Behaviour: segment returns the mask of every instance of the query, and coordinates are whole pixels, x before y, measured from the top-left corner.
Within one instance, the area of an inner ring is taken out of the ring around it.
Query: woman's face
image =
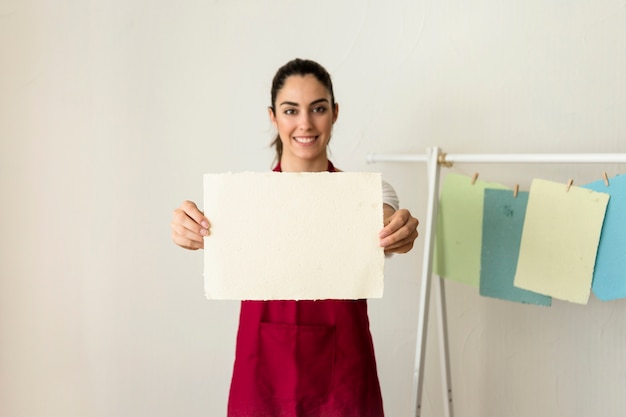
[[[333,125],[337,118],[338,112],[338,106],[332,107],[330,94],[326,87],[312,75],[299,76],[295,75],[287,78],[282,88],[276,96],[275,113],[270,109],[270,118],[277,130],[283,146],[283,151],[281,163],[284,167],[315,167],[325,171],[327,163],[326,147],[330,139]]]

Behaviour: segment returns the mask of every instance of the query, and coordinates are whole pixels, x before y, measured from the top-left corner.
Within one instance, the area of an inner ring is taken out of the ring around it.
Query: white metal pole
[[[443,416],[448,417],[453,417],[454,413],[452,383],[451,378],[449,352],[446,301],[444,279],[438,276],[434,281],[434,291],[436,295],[435,300],[437,304],[437,310],[439,342],[441,380],[443,404]],[[430,278],[433,279],[432,275]]]
[[[449,154],[445,155],[445,160],[451,162],[457,162],[461,163],[465,162],[484,163],[615,163],[626,162],[626,154],[622,153],[600,153],[596,154],[588,153],[586,154],[582,153],[580,154]]]
[[[453,163],[522,163],[520,164],[529,163],[626,163],[626,153],[601,153],[559,154],[555,153],[553,154],[442,154],[444,162]],[[429,155],[417,154],[380,154],[372,153],[367,156],[367,162],[426,162]]]
[[[429,185],[426,229],[424,239],[424,248],[422,269],[419,298],[418,303],[418,314],[417,333],[413,388],[414,402],[414,416],[421,417],[422,392],[424,370],[426,339],[426,335],[428,320],[430,289],[430,284],[432,269],[432,253],[434,246],[434,233],[436,222],[440,169],[438,161],[439,152],[439,148],[435,147],[427,149],[427,161],[428,179]]]

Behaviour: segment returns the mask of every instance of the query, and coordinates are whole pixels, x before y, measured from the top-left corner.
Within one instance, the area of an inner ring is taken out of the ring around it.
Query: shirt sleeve
[[[382,183],[383,203],[389,205],[395,210],[399,210],[399,199],[394,189],[390,184],[383,180]]]

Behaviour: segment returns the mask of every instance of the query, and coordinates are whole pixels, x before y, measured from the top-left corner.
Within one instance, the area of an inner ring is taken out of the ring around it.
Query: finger
[[[415,239],[418,237],[418,232],[414,231],[410,236],[384,248],[385,253],[405,253],[409,251],[413,248]]]
[[[403,254],[408,252],[413,248],[413,244],[412,242],[408,244],[394,249],[385,249],[384,252],[386,254],[390,254],[394,253]]]
[[[379,235],[380,238],[383,239],[393,234],[401,227],[405,224],[410,216],[407,210],[402,209],[395,212],[389,217],[384,220],[385,227],[381,231]]]
[[[174,241],[178,244],[182,246],[188,246],[192,244],[192,242],[203,245],[205,234],[201,234],[206,232],[199,233],[195,231],[191,230],[176,222],[171,222],[172,233],[172,237]]]
[[[178,245],[184,248],[191,249],[200,249],[204,247],[204,237],[209,235],[208,221],[193,202],[185,201],[180,207],[174,210],[171,224],[172,234],[172,240]],[[206,228],[200,223],[206,224]]]
[[[380,245],[386,249],[393,248],[403,245],[408,241],[412,241],[417,237],[415,229],[411,230],[410,228],[406,227],[402,227],[393,234],[385,238],[380,241]]]
[[[187,200],[182,203],[181,208],[185,213],[189,217],[195,221],[198,224],[207,229],[211,226],[208,220],[204,215],[198,208],[194,202]]]
[[[390,235],[382,239],[380,243],[386,250],[396,250],[407,245],[411,247],[414,241],[418,236],[417,228],[419,221],[415,218],[409,215],[409,218],[404,225]]]
[[[394,253],[406,253],[410,251],[414,246],[414,240],[408,240],[397,244],[392,247],[385,248],[384,251],[385,254]]]
[[[185,234],[182,230],[186,230],[197,235],[202,236],[206,236],[209,234],[209,230],[198,224],[195,220],[188,216],[186,212],[181,209],[176,209],[173,214],[172,224],[173,228],[176,226],[176,230],[180,232],[178,233]]]
[[[197,208],[193,202],[185,201],[178,209],[174,210],[173,217],[173,222],[182,226],[194,232],[204,236],[208,235],[210,224],[208,220],[201,211]]]
[[[410,217],[390,234],[385,236],[385,230],[381,231],[381,235],[384,236],[381,240],[381,246],[387,247],[403,240],[412,235],[414,231],[416,231],[418,222],[416,218]],[[394,223],[395,219],[386,227],[395,227],[398,225]]]

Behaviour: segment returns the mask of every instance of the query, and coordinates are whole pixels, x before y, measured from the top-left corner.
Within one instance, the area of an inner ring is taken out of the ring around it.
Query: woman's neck
[[[282,172],[320,172],[327,171],[329,163],[328,158],[321,158],[314,160],[296,160],[289,158],[282,157],[280,163]]]

